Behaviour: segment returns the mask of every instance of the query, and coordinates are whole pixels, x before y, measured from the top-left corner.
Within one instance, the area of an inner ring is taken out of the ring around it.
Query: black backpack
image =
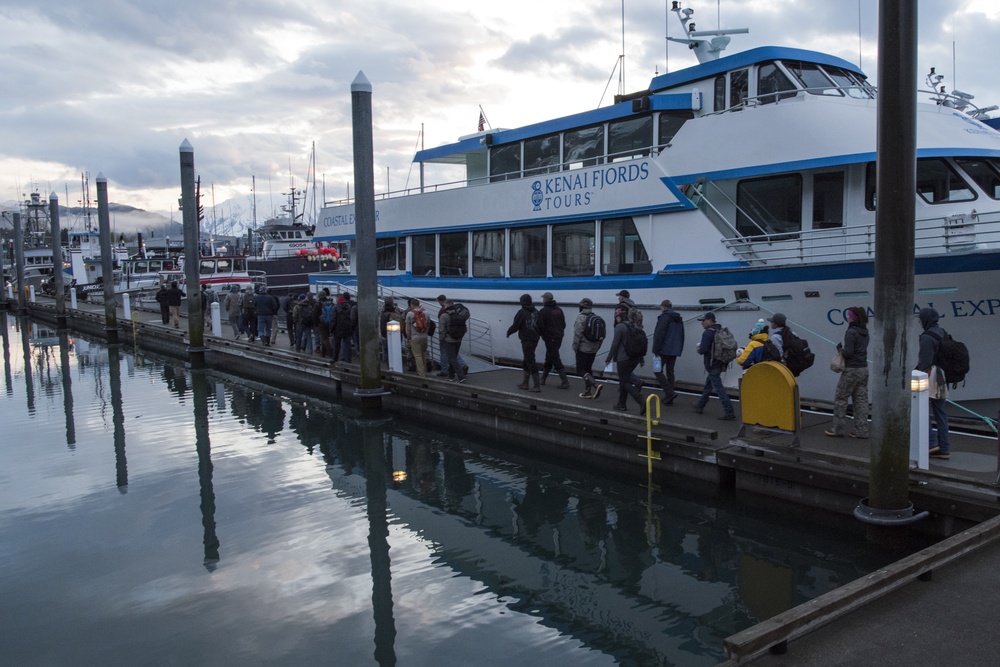
[[[786,328],[781,333],[782,337],[784,350],[783,359],[786,366],[793,375],[797,377],[805,370],[812,366],[815,359],[815,355],[809,347],[808,341],[798,336]]]
[[[626,353],[629,358],[642,358],[646,356],[648,349],[648,338],[645,332],[640,328],[628,322],[627,327],[627,332],[623,342],[624,348]]]
[[[970,357],[966,346],[946,333],[943,338],[932,331],[924,331],[939,342],[938,349],[933,363],[944,372],[946,383],[956,387],[958,383],[964,382],[966,375],[970,369]]]
[[[762,345],[763,348],[761,361],[772,361],[781,362],[782,357],[776,345],[770,340],[765,340]]]
[[[606,324],[603,318],[593,313],[589,313],[583,325],[583,337],[594,342],[602,342],[606,337]]]
[[[467,322],[470,317],[470,310],[461,303],[455,303],[449,309],[449,315],[446,333],[451,338],[459,339],[467,333]]]

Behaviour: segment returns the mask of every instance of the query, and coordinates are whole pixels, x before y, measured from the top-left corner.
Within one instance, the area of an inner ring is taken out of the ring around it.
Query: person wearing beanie
[[[707,375],[703,391],[696,403],[694,411],[699,414],[703,413],[713,391],[719,399],[724,411],[723,415],[720,420],[732,420],[736,418],[733,406],[721,378],[721,374],[725,369],[725,365],[717,361],[713,355],[713,348],[715,336],[722,327],[716,321],[714,312],[708,312],[697,319],[701,322],[703,329],[703,335],[696,351],[703,356],[704,365]]]
[[[672,302],[668,299],[664,299],[660,305],[660,312],[654,330],[652,344],[652,352],[659,357],[661,371],[656,371],[654,366],[654,375],[664,392],[664,405],[672,405],[678,394],[675,390],[675,371],[676,359],[683,353],[684,339],[684,328],[683,317],[672,306]]]
[[[558,388],[567,390],[570,386],[567,375],[560,357],[560,351],[566,327],[566,320],[563,312],[556,302],[551,292],[546,292],[541,297],[543,306],[538,313],[538,327],[540,336],[545,345],[545,358],[541,380],[541,384],[545,384],[547,377],[553,370],[559,375],[561,382]]]
[[[767,323],[761,318],[755,325],[749,334],[750,342],[742,350],[735,361],[740,366],[744,369],[748,369],[755,364],[765,360],[764,356],[765,348],[769,338],[769,333]]]
[[[507,331],[507,338],[517,332],[522,347],[523,361],[522,365],[523,379],[518,388],[535,392],[540,392],[540,382],[539,373],[535,356],[537,345],[540,338],[538,323],[538,313],[529,294],[523,294],[520,298],[520,310],[516,313],[512,324]],[[529,378],[533,383],[529,390]]]
[[[596,382],[592,375],[592,367],[603,341],[604,340],[593,340],[586,335],[591,318],[601,318],[593,312],[593,301],[589,298],[584,298],[578,303],[580,312],[574,322],[572,347],[576,356],[575,362],[577,371],[583,378],[585,385],[585,390],[578,396],[588,399],[597,399],[604,385]]]
[[[868,389],[869,375],[867,356],[869,333],[866,326],[868,319],[866,310],[862,307],[849,307],[844,314],[848,325],[843,342],[836,345],[844,359],[844,369],[840,376],[835,393],[832,428],[824,432],[829,437],[842,437],[846,434],[853,438],[868,439],[870,433],[868,421],[869,395]],[[848,433],[847,408],[849,400],[853,405],[853,429]]]

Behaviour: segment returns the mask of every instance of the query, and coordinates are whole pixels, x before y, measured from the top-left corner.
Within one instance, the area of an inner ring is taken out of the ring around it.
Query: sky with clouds
[[[21,198],[34,187],[74,204],[80,197],[80,172],[107,176],[111,201],[168,213],[180,194],[178,148],[185,138],[194,146],[196,167],[206,190],[214,186],[216,201],[248,201],[254,175],[259,199],[279,206],[292,178],[297,188],[305,187],[311,144],[315,142],[320,195],[325,182],[327,200],[345,196],[353,179],[350,84],[361,70],[373,85],[375,192],[416,186],[417,173],[409,167],[423,127],[426,148],[446,143],[476,131],[480,104],[491,126],[509,128],[607,105],[619,90],[624,14],[625,92],[644,89],[655,72],[673,71],[696,62],[684,46],[665,47],[665,33],[680,36],[678,19],[665,11],[669,1],[610,0],[482,3],[436,0],[415,3],[396,0],[175,0],[161,3],[133,0],[18,2],[0,0],[0,91],[0,209]],[[827,51],[861,66],[877,82],[877,0],[723,0],[682,3],[695,9],[697,28],[748,27],[749,35],[736,35],[727,53],[773,44]],[[1000,4],[993,0],[920,0],[918,82],[932,65],[946,76],[945,84],[974,94],[980,106],[1000,103],[1000,86],[993,45],[1000,32]]]

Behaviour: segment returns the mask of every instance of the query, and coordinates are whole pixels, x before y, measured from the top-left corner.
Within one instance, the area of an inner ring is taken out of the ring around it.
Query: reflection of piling
[[[375,627],[375,662],[382,667],[397,664],[394,649],[395,631],[391,583],[391,566],[389,553],[387,511],[387,495],[386,486],[389,476],[381,429],[372,427],[362,429],[364,451],[367,510],[369,525],[368,539],[372,566],[372,577],[373,587],[372,598]]]
[[[99,238],[101,257],[105,319],[105,331],[109,345],[117,344],[119,340],[115,293],[115,282],[113,278],[113,261],[111,249],[111,237],[109,204],[107,188],[107,179],[100,172],[96,179],[98,210]]]
[[[18,308],[20,312],[26,311],[25,294],[24,271],[25,266],[24,253],[23,231],[21,221],[21,217],[19,212],[13,212],[12,216],[13,220],[14,243],[15,255],[15,268],[16,282],[18,290]]]
[[[59,333],[60,358],[66,427],[66,436],[67,444],[70,449],[75,449],[75,425],[73,411],[73,400],[69,351],[69,335],[67,329],[61,329]]]
[[[355,257],[352,261],[357,271],[360,382],[359,394],[363,411],[377,411],[381,409],[381,370],[379,362],[380,340],[378,318],[375,234],[372,116],[371,104],[372,86],[360,71],[351,85],[355,187],[355,214],[356,226]]]
[[[883,0],[879,5],[879,97],[877,127],[877,191],[875,269],[874,371],[872,375],[873,427],[870,456],[870,481],[868,505],[877,510],[899,511],[912,506],[908,499],[909,471],[910,371],[906,364],[914,289],[914,250],[916,119],[915,96],[911,86],[916,79],[916,5],[905,0]],[[887,544],[903,538],[901,527],[871,524],[868,533],[870,541]]]
[[[203,526],[204,564],[209,571],[215,570],[220,558],[220,542],[216,534],[215,503],[209,431],[209,415],[208,402],[209,388],[207,379],[203,372],[194,371],[192,375],[192,388],[194,407],[194,423],[198,461],[198,472],[200,491],[200,505]]]
[[[195,188],[194,150],[190,143],[185,139],[179,148],[183,216],[185,261],[184,265],[189,335],[189,358],[192,368],[205,368],[204,331],[204,318],[201,306],[202,297],[200,286],[199,209]]]
[[[5,385],[6,392],[8,396],[13,395],[13,382],[10,353],[10,342],[8,330],[8,318],[6,312],[0,312],[0,333],[2,333],[2,340],[4,367]]]
[[[113,416],[114,447],[116,466],[116,485],[120,493],[127,493],[128,477],[125,444],[124,414],[121,384],[120,353],[120,348],[112,345],[108,348],[109,360],[109,377],[111,401]]]
[[[24,365],[24,374],[26,386],[26,396],[28,413],[33,416],[35,414],[34,395],[33,379],[32,375],[31,350],[29,335],[31,324],[27,317],[23,316],[18,318],[21,334]]]
[[[64,288],[64,277],[60,222],[58,200],[57,194],[53,190],[49,197],[50,220],[52,240],[53,284],[55,291],[55,304],[57,328],[62,329],[67,328],[66,310]]]

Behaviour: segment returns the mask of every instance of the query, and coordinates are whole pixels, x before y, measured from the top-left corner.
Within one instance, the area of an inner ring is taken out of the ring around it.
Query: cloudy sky
[[[622,0],[565,0],[476,3],[454,0],[308,0],[143,0],[50,0],[42,4],[0,0],[0,91],[0,203],[17,201],[34,187],[72,205],[80,198],[80,172],[107,176],[111,201],[169,213],[179,194],[178,147],[186,137],[194,146],[196,167],[207,191],[214,185],[216,201],[244,201],[247,216],[252,175],[264,207],[279,205],[292,177],[297,188],[305,186],[310,148],[315,141],[317,170],[328,199],[343,197],[352,181],[350,84],[361,70],[373,85],[375,192],[415,185],[417,176],[409,166],[423,126],[425,147],[447,143],[476,130],[481,105],[492,127],[514,127],[609,104],[621,85],[616,64],[622,49]],[[683,3],[695,9],[698,28],[749,27],[749,35],[735,36],[728,53],[772,43],[831,52],[863,67],[877,81],[877,0],[723,0]],[[1000,103],[995,44],[1000,32],[1000,4],[994,0],[920,0],[918,83],[931,65],[947,76],[946,84],[973,93],[981,106]],[[665,46],[664,34],[681,35],[675,15],[666,13],[667,0],[624,1],[625,92],[645,89],[652,74],[695,64],[686,47]]]

